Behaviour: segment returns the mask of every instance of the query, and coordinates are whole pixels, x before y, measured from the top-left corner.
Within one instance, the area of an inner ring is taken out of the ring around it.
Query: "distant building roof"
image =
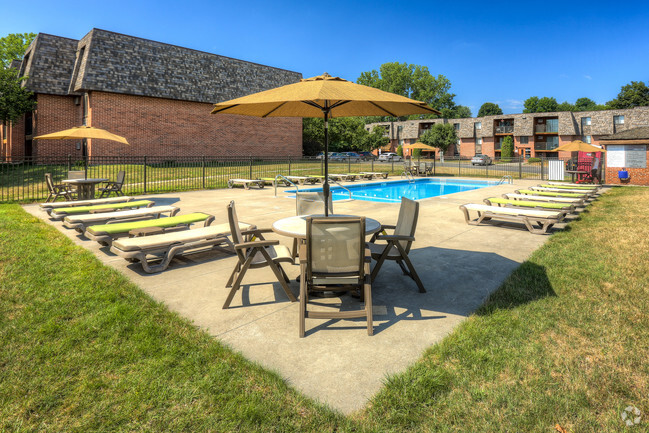
[[[600,140],[605,141],[623,141],[640,140],[649,141],[649,126],[644,126],[642,127],[638,127],[626,130],[613,134],[605,136],[600,137]]]
[[[94,28],[79,41],[43,34],[39,34],[26,53],[21,70],[28,78],[26,87],[34,92],[66,95],[92,91],[97,91],[210,103],[222,101],[296,82],[302,77],[300,73],[185,48]]]

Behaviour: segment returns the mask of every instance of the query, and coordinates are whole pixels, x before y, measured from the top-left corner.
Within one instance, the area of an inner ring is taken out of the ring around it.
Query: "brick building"
[[[608,136],[601,137],[600,142],[606,150],[606,171],[605,175],[608,183],[615,184],[621,184],[625,183],[637,185],[645,185],[649,186],[649,168],[646,163],[649,159],[649,126],[628,129]],[[629,177],[625,180],[620,179],[619,171],[623,171]]]
[[[368,130],[380,126],[386,129],[386,134],[391,140],[385,151],[395,151],[398,146],[416,142],[422,133],[437,123],[449,123],[454,125],[458,136],[458,144],[448,149],[445,155],[452,156],[460,156],[469,158],[476,154],[485,154],[493,158],[500,157],[503,138],[510,136],[514,139],[514,154],[525,158],[536,157],[571,157],[570,153],[558,152],[554,150],[559,146],[574,140],[580,140],[601,147],[601,137],[642,126],[649,126],[649,107],[636,107],[631,109],[624,109],[597,111],[539,113],[527,113],[491,116],[477,118],[413,120],[394,122],[382,122],[365,125]]]
[[[302,121],[298,118],[259,118],[231,115],[210,115],[214,103],[297,82],[303,77],[299,73],[97,29],[93,29],[79,41],[41,33],[32,42],[18,66],[26,88],[34,92],[38,108],[13,124],[0,127],[0,160],[19,160],[26,156],[82,156],[82,143],[71,140],[33,140],[33,137],[84,124],[104,129],[127,138],[130,146],[104,140],[88,140],[89,156],[129,155],[138,156],[302,156]]]

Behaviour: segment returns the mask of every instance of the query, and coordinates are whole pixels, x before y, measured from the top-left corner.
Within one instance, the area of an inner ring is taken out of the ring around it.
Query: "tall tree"
[[[440,149],[440,160],[443,161],[443,156],[450,146],[457,144],[457,135],[454,126],[448,122],[444,124],[436,124],[431,128],[426,131],[420,136],[419,140],[423,143]]]
[[[649,106],[649,89],[645,83],[641,81],[631,81],[631,83],[621,87],[621,90],[616,99],[611,100],[607,104],[611,108],[615,109],[632,108],[638,106]]]
[[[591,99],[586,97],[583,97],[576,100],[574,105],[575,111],[590,111],[597,110],[598,106],[596,102]]]
[[[0,67],[0,123],[14,122],[25,113],[31,111],[35,108],[36,104],[33,98],[33,94],[20,86],[22,79],[18,77],[16,69]]]
[[[493,115],[502,115],[503,113],[502,109],[497,104],[489,102],[485,102],[480,108],[478,113],[478,117],[483,117]]]
[[[22,59],[26,50],[36,36],[34,33],[24,33],[22,34],[10,34],[0,39],[0,62],[2,63],[2,67],[8,68],[12,60],[18,59],[18,60]]]
[[[550,112],[557,111],[558,105],[559,105],[554,97],[544,97],[540,98],[533,96],[524,101],[524,105],[525,109],[522,111],[525,113],[531,113]]]
[[[576,106],[566,101],[563,102],[557,105],[556,111],[576,111]]]
[[[350,150],[365,151],[373,150],[386,145],[389,143],[389,139],[384,136],[384,128],[375,128],[369,132],[365,129],[365,120],[361,117],[345,117],[343,118],[334,118],[329,121],[329,147],[330,151],[346,151]],[[303,121],[303,151],[305,155],[314,155],[323,150],[324,136],[324,123],[322,118],[305,118]]]
[[[467,118],[472,118],[472,113],[469,107],[461,105],[457,105],[451,109],[441,109],[443,119],[444,118],[452,119]]]
[[[503,140],[501,148],[501,158],[504,159],[508,159],[513,157],[514,149],[514,144],[512,136],[507,135]]]

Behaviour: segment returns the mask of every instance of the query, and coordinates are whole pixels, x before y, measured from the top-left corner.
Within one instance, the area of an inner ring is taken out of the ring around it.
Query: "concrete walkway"
[[[394,261],[385,264],[373,286],[375,325],[375,336],[367,337],[364,320],[331,321],[307,319],[307,337],[298,339],[298,304],[289,302],[271,271],[267,269],[248,271],[243,288],[235,297],[229,310],[221,308],[229,289],[225,289],[225,283],[236,262],[235,256],[216,252],[198,254],[174,260],[168,270],[159,274],[144,274],[139,264],[130,264],[99,245],[49,219],[36,205],[25,206],[26,210],[53,225],[78,244],[94,252],[102,262],[120,271],[157,301],[161,301],[249,359],[277,372],[293,386],[305,394],[345,413],[361,409],[380,388],[387,375],[402,371],[417,360],[425,349],[438,342],[484,301],[520,263],[550,237],[531,234],[520,226],[471,226],[466,224],[458,205],[471,202],[482,203],[482,199],[537,184],[539,181],[516,180],[514,185],[503,185],[422,200],[416,240],[410,256],[428,291],[420,295],[414,282],[403,275]],[[216,215],[216,222],[227,222],[226,204],[235,199],[240,220],[268,228],[273,221],[295,214],[295,201],[284,197],[274,198],[272,187],[261,190],[216,190],[176,193],[150,196],[158,204],[172,204],[181,208],[181,214],[198,211]],[[388,224],[396,224],[399,205],[361,201],[334,203],[336,213],[364,215]],[[284,267],[292,281],[291,288],[296,295],[300,286],[293,280],[299,273],[299,266]],[[355,308],[359,301],[344,295],[341,306]],[[290,247],[293,240],[272,234],[270,236]],[[340,302],[340,298],[331,298],[324,302]]]

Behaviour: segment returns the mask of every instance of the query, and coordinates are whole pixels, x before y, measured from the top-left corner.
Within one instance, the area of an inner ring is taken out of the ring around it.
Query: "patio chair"
[[[151,200],[132,200],[132,201],[117,203],[110,203],[85,206],[76,206],[53,209],[49,214],[51,219],[58,220],[63,220],[67,215],[83,214],[107,212],[112,212],[118,210],[135,209],[143,207],[151,207],[156,203]]]
[[[306,244],[301,247],[301,269],[300,292],[299,337],[305,337],[305,318],[324,319],[339,319],[366,318],[368,335],[373,335],[373,325],[370,271],[370,253],[365,244],[365,217],[308,217],[306,221]],[[359,290],[364,304],[363,309],[346,311],[309,310],[309,294],[320,291],[335,292],[346,292],[350,290]]]
[[[426,291],[408,255],[415,238],[414,236],[416,229],[418,219],[419,205],[417,201],[402,197],[401,205],[398,218],[396,225],[381,225],[381,229],[372,236],[369,245],[372,257],[377,261],[370,277],[373,283],[385,260],[393,260],[397,262],[405,275],[413,279],[417,285],[420,293],[425,293]],[[390,235],[387,234],[386,229],[392,229],[394,234]],[[386,241],[387,244],[377,244],[376,241]]]
[[[234,253],[232,242],[227,238],[231,234],[229,223],[215,225],[180,231],[147,236],[119,239],[113,242],[110,251],[130,262],[139,262],[146,273],[152,273],[164,271],[175,256],[209,251],[214,249]],[[240,222],[239,226],[242,231],[252,230],[256,226]]]
[[[566,212],[558,210],[542,210],[491,206],[480,204],[471,203],[462,205],[458,208],[463,211],[467,224],[474,225],[480,225],[483,221],[498,220],[504,220],[524,224],[529,231],[534,234],[546,234],[553,225],[560,222],[565,218]],[[478,217],[472,220],[469,215],[469,211],[473,211],[477,212]]]
[[[100,198],[108,197],[113,192],[118,196],[123,196],[122,188],[125,180],[125,170],[120,170],[117,175],[116,180],[111,182],[105,182],[105,187],[99,187],[98,189],[101,193],[99,197]]]
[[[75,194],[75,191],[67,185],[63,184],[54,184],[53,182],[51,173],[45,173],[45,178],[46,182],[49,192],[46,202],[49,202],[51,198],[54,202],[58,197],[63,197],[67,200],[73,200],[73,194]]]
[[[74,229],[82,234],[88,226],[120,222],[159,218],[163,214],[170,216],[174,216],[178,213],[180,209],[174,206],[154,206],[150,207],[112,212],[106,212],[66,216],[63,220],[63,225],[68,228]]]
[[[240,229],[235,207],[235,202],[231,201],[227,208],[231,234],[238,261],[226,284],[226,288],[232,287],[223,305],[223,309],[229,308],[230,304],[242,281],[248,269],[255,269],[268,266],[272,270],[290,301],[294,302],[297,300],[288,286],[289,280],[280,263],[287,263],[294,264],[294,260],[288,248],[279,244],[279,240],[265,240],[262,234],[273,231],[269,229],[257,229],[244,231]],[[253,236],[260,240],[248,240]]]
[[[509,199],[497,197],[491,197],[483,200],[486,205],[491,206],[495,206],[516,207],[537,209],[550,210],[559,210],[571,213],[575,212],[575,206],[571,204],[565,203],[547,202]]]
[[[301,216],[305,215],[324,214],[324,192],[296,192],[296,215]],[[298,238],[294,238],[291,256],[295,259],[298,254]],[[328,206],[330,215],[334,213],[332,196],[330,193]]]
[[[265,184],[264,180],[256,179],[252,179],[232,178],[234,179],[229,179],[227,184],[228,188],[232,188],[236,185],[242,185],[246,190],[250,189],[250,186],[253,185],[257,186],[259,189],[263,189]]]

